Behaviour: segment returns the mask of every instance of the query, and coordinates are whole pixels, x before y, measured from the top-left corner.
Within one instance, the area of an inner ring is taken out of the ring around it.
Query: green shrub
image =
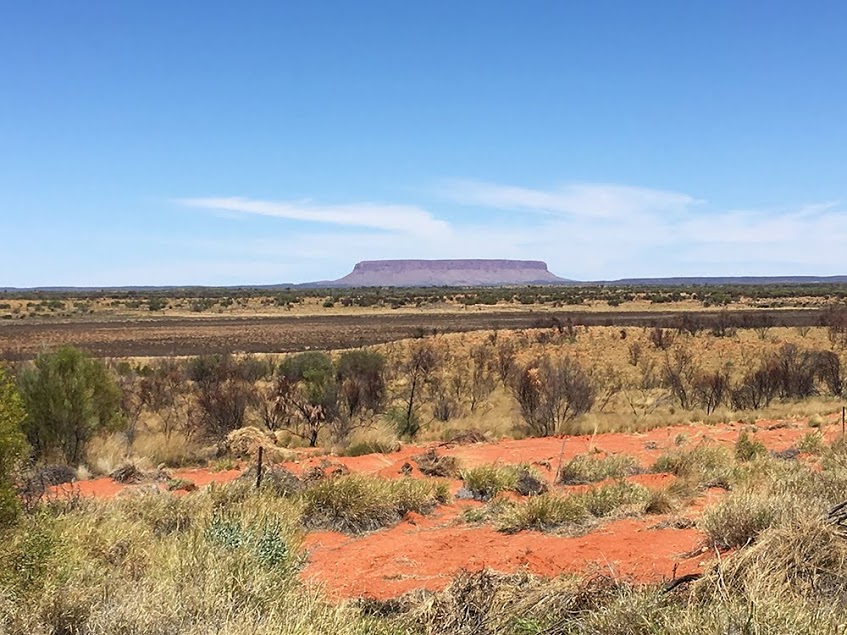
[[[229,551],[244,550],[254,557],[261,566],[270,567],[279,567],[284,566],[290,562],[291,554],[282,529],[282,524],[278,518],[265,519],[260,525],[245,525],[237,516],[227,517],[220,514],[212,517],[205,530],[205,538],[211,544]]]
[[[642,486],[621,480],[617,482],[589,489],[583,493],[578,495],[582,500],[585,508],[592,516],[600,518],[608,516],[623,507],[643,504],[649,500],[649,490]]]
[[[371,439],[351,443],[341,453],[342,456],[355,457],[370,454],[387,454],[397,452],[400,448],[399,443],[393,440]]]
[[[54,353],[41,353],[32,366],[25,369],[21,376],[20,388],[27,414],[24,426],[25,433],[37,457],[57,457],[67,464],[76,465],[82,461],[87,443],[93,435],[103,430],[118,428],[121,422],[119,417],[120,391],[104,364],[100,360],[91,359],[74,347],[62,347]]]
[[[4,369],[0,365],[0,528],[12,523],[17,516],[19,508],[19,503],[14,487],[14,478],[17,471],[28,450],[25,436],[21,427],[25,420],[25,412],[21,398],[12,382],[6,375]]]
[[[18,526],[16,531],[4,535],[4,539],[0,544],[0,589],[6,589],[18,597],[33,592],[37,592],[42,586],[50,571],[49,564],[58,546],[58,538],[54,520],[45,514],[38,514],[31,517],[25,517]]]
[[[499,513],[495,516],[498,529],[509,533],[529,529],[544,531],[551,530],[570,525],[577,526],[584,524],[591,519],[607,517],[623,508],[634,507],[641,513],[650,499],[649,490],[639,485],[620,481],[615,483],[591,488],[583,492],[564,496],[553,494],[547,494],[529,498],[525,501],[502,506]]]
[[[497,527],[499,531],[511,533],[526,530],[548,531],[566,525],[574,525],[582,523],[590,517],[581,496],[559,496],[548,494],[541,496],[529,498],[524,502],[507,507],[497,520]]]
[[[763,443],[757,440],[751,439],[746,430],[741,432],[735,446],[735,455],[737,460],[742,461],[750,461],[756,458],[767,454],[767,449]]]
[[[825,449],[824,436],[817,430],[815,431],[806,433],[797,446],[797,449],[801,452],[816,455],[821,454]]]

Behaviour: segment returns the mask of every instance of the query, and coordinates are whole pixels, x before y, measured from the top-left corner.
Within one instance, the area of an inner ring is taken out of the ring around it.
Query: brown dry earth
[[[555,314],[549,311],[486,311],[470,309],[460,312],[415,314],[327,315],[277,317],[211,317],[181,318],[165,317],[137,320],[84,319],[61,321],[31,321],[0,324],[0,359],[13,360],[31,359],[40,352],[66,344],[73,344],[97,356],[114,357],[181,356],[214,353],[259,352],[290,352],[311,349],[335,350],[387,342],[411,337],[421,333],[550,327],[556,319],[563,323],[604,326],[654,326],[673,327],[678,323],[680,311],[570,311]],[[772,314],[774,326],[818,325],[821,315],[817,310],[800,309],[733,311],[733,317],[754,319],[766,313]],[[708,321],[716,319],[720,311],[686,311],[688,315]]]
[[[304,537],[309,561],[302,573],[303,580],[321,583],[332,598],[372,597],[381,599],[395,597],[414,589],[442,590],[460,571],[488,568],[503,572],[526,570],[546,577],[567,574],[603,574],[638,583],[658,582],[701,570],[713,557],[703,546],[703,535],[695,528],[674,528],[669,516],[623,518],[602,522],[581,535],[547,534],[529,530],[510,535],[496,531],[492,526],[463,523],[461,515],[465,508],[481,505],[473,501],[455,501],[437,508],[430,516],[411,514],[396,526],[363,535],[351,536],[335,532],[311,532]],[[330,461],[345,466],[352,472],[400,479],[403,465],[433,446],[441,454],[458,457],[463,468],[490,464],[534,463],[551,481],[562,445],[562,438],[541,438],[452,446],[439,445],[407,446],[397,453],[346,457],[308,456],[284,466],[298,473]],[[733,423],[713,426],[674,426],[635,434],[615,433],[565,438],[564,461],[588,451],[635,456],[645,468],[675,445],[679,433],[688,436],[687,448],[699,443],[734,444],[746,424]],[[795,446],[808,431],[804,422],[760,421],[754,437],[776,452]],[[122,486],[107,477],[68,485],[84,496],[107,497],[143,486]],[[241,471],[212,472],[199,469],[177,470],[173,476],[193,481],[198,486],[235,479]],[[722,494],[722,490],[710,490],[676,515],[694,519]],[[673,481],[669,474],[642,474],[630,478],[650,488],[661,488]],[[557,492],[575,491],[581,488],[556,486]],[[414,468],[412,478],[427,478]],[[837,426],[829,425],[832,435],[837,434]],[[462,482],[453,482],[455,492]]]

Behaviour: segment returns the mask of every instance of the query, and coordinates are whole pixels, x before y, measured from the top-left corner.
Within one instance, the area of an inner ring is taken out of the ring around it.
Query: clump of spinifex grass
[[[302,492],[303,510],[303,525],[310,529],[322,529],[353,533],[375,530],[399,522],[407,512],[428,513],[438,504],[449,501],[449,487],[447,483],[407,479],[389,480],[355,474],[336,478],[323,480]]]
[[[792,505],[785,497],[745,491],[729,495],[704,513],[699,524],[701,529],[706,535],[711,546],[721,549],[742,547],[751,543],[765,530],[776,522]]]
[[[645,505],[650,499],[650,493],[648,489],[636,484],[619,481],[614,483],[595,487],[583,492],[568,495],[548,494],[530,498],[525,501],[502,506],[495,519],[498,530],[511,533],[532,529],[542,531],[549,531],[569,526],[578,527],[598,518],[604,518],[627,509],[643,514]]]
[[[573,458],[561,468],[557,479],[558,483],[568,485],[590,484],[613,478],[621,478],[644,472],[635,457],[624,455],[613,455],[602,457],[583,454]]]
[[[735,461],[732,453],[725,447],[714,445],[699,445],[690,449],[677,449],[659,457],[653,465],[652,471],[671,473],[695,489],[710,487],[722,487],[727,488],[732,484]]]
[[[466,469],[461,471],[460,475],[464,483],[464,487],[469,490],[476,500],[486,501],[490,500],[500,493],[507,491],[513,491],[523,495],[535,495],[543,493],[548,487],[536,470],[529,466],[523,465],[489,465]]]

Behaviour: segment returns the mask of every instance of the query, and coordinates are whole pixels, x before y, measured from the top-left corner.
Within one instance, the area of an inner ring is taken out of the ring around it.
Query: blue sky
[[[269,2],[83,2],[0,2],[0,286],[163,284],[260,284],[341,277],[359,260],[383,258],[539,258],[560,276],[581,279],[674,275],[844,274],[847,268],[847,2],[655,1]]]

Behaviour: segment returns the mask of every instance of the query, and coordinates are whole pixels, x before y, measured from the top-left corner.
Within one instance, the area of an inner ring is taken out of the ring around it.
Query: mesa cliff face
[[[554,275],[548,271],[546,263],[539,261],[505,260],[466,260],[396,260],[364,261],[356,264],[352,272],[346,276],[333,282],[333,286],[357,287],[380,286],[412,287],[427,286],[488,286],[567,283],[567,281]]]

